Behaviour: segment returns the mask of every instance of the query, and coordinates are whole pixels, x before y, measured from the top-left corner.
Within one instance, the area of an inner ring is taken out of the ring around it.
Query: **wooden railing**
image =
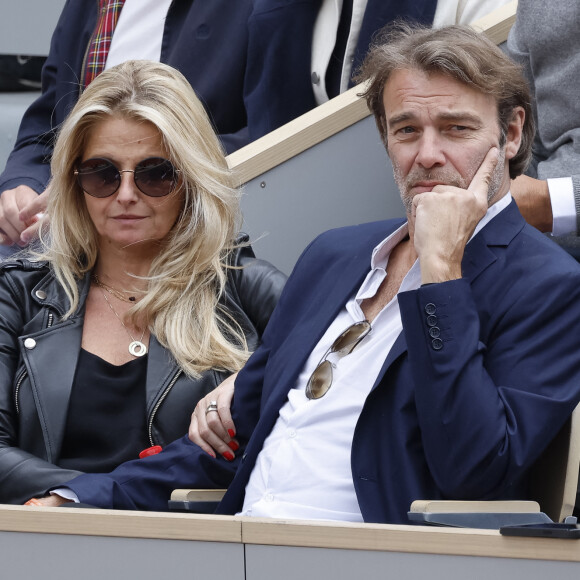
[[[369,111],[364,100],[358,96],[362,87],[357,86],[297,118],[276,130],[228,156],[229,166],[236,171],[241,185],[258,176],[370,115]],[[512,1],[472,24],[475,29],[483,32],[497,44],[504,42],[515,19],[517,0]]]

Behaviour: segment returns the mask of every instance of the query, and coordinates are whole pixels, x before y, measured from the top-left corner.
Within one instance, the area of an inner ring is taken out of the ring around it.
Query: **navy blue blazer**
[[[463,261],[463,278],[398,294],[404,330],[387,356],[355,428],[351,457],[353,480],[362,514],[366,522],[407,523],[406,513],[413,499],[464,499],[527,498],[527,470],[570,415],[580,398],[580,266],[556,245],[524,222],[514,202],[483,228],[467,246]],[[68,484],[83,502],[104,507],[164,510],[172,488],[230,486],[217,511],[229,515],[241,510],[246,486],[256,458],[308,356],[347,300],[357,291],[369,269],[372,249],[402,223],[398,219],[329,231],[318,238],[305,250],[286,286],[263,337],[263,343],[237,377],[233,413],[241,448],[234,462],[211,458],[185,437],[168,446],[160,455],[124,464],[109,475],[83,475]],[[442,332],[438,343],[430,336],[431,315]]]
[[[314,26],[321,4],[321,0],[254,0],[254,8],[248,22],[249,36],[249,56],[246,76],[245,97],[250,142],[262,136],[316,107],[311,77],[312,41]],[[438,0],[368,0],[363,19],[352,66],[353,73],[358,69],[368,51],[373,35],[387,24],[399,17],[430,25],[433,21]]]
[[[243,99],[244,78],[246,67],[248,43],[247,22],[253,4],[252,0],[173,0],[166,19],[161,51],[161,61],[179,70],[189,81],[204,104],[225,147],[230,152],[247,143],[247,121]],[[98,3],[94,0],[67,0],[52,38],[50,51],[42,73],[42,94],[27,110],[21,123],[15,147],[0,178],[0,192],[24,184],[40,193],[46,188],[50,174],[49,163],[56,131],[79,98],[79,81],[84,56],[92,33],[96,24]]]

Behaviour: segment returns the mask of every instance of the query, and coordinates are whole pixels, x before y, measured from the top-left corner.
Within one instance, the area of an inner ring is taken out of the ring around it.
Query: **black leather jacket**
[[[78,311],[66,321],[61,320],[68,303],[65,293],[46,263],[37,263],[20,259],[0,264],[0,502],[19,504],[77,476],[80,472],[58,467],[60,451],[66,424],[68,405],[81,344],[85,301],[90,285],[90,276],[86,276],[79,286],[81,296]],[[166,349],[151,335],[148,355],[146,393],[147,426],[150,445],[164,445],[186,433],[192,412],[198,400],[218,385],[228,375],[212,370],[205,372],[199,380],[193,380],[184,375]],[[245,331],[250,350],[255,349],[287,278],[269,263],[255,259],[251,248],[237,249],[233,262],[245,268],[229,270],[227,291],[223,303]]]

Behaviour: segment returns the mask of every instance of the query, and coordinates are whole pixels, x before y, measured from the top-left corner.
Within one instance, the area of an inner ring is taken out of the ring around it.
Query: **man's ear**
[[[518,106],[514,108],[512,118],[508,126],[505,149],[505,156],[507,160],[514,158],[517,154],[519,150],[521,142],[523,128],[525,120],[525,112],[523,108]]]

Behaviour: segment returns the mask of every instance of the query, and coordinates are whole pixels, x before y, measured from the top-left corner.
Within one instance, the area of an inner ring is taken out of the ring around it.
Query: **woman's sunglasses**
[[[104,198],[113,195],[119,188],[121,184],[121,173],[133,172],[135,185],[143,193],[152,197],[163,197],[172,192],[176,185],[179,172],[168,159],[157,157],[151,157],[141,161],[136,165],[134,170],[119,170],[110,160],[103,158],[91,158],[79,164],[74,172],[78,183],[85,193],[98,198]]]

